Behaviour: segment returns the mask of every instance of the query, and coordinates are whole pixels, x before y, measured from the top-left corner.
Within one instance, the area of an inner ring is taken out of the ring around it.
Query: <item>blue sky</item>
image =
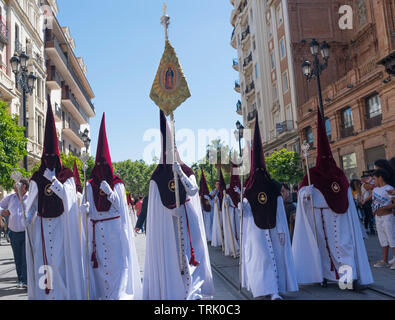
[[[148,97],[164,47],[164,32],[160,22],[163,0],[117,0],[109,1],[87,0],[58,0],[59,13],[58,20],[62,26],[68,26],[76,45],[76,56],[82,56],[88,70],[87,75],[96,97],[93,101],[98,115],[91,121],[92,143],[92,153],[95,154],[98,131],[102,114],[106,113],[107,132],[113,161],[120,161],[128,159],[137,160],[142,159],[144,148],[150,143],[142,141],[146,129],[159,128],[159,109]],[[171,44],[174,46],[187,79],[192,96],[175,111],[176,129],[191,128],[196,134],[198,129],[209,129],[234,128],[235,121],[242,119],[235,111],[239,94],[234,91],[234,82],[238,77],[238,73],[232,67],[232,59],[238,54],[230,45],[230,39],[233,28],[230,23],[231,5],[229,0],[202,0],[196,1],[166,0],[171,23],[169,32]]]

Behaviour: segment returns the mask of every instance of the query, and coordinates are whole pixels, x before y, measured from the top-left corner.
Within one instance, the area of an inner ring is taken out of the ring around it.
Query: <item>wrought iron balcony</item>
[[[242,34],[241,42],[242,41],[243,41],[247,38],[250,33],[250,31],[249,24],[246,29]]]
[[[341,138],[346,138],[351,136],[354,135],[354,127],[352,126],[344,127],[344,125],[342,125],[340,130],[341,132],[340,131],[341,135]]]
[[[257,112],[258,111],[254,110],[250,112],[249,112],[247,116],[247,120],[250,121],[252,121],[256,118]]]
[[[237,59],[233,59],[233,65],[232,65],[234,69],[238,71],[239,69],[239,63]]]
[[[254,81],[253,81],[248,85],[247,85],[245,93],[248,94],[255,90],[255,88]]]
[[[252,61],[253,60],[252,53],[253,52],[251,52],[248,57],[244,59],[243,67],[247,67]]]
[[[375,127],[380,126],[382,122],[382,114],[380,114],[373,117],[369,118],[368,117],[365,121],[365,125],[367,131],[368,130]]]
[[[239,94],[240,92],[240,83],[237,79],[235,82],[235,88],[234,86],[235,92],[236,90]]]
[[[6,45],[8,44],[8,38],[9,34],[7,26],[1,21],[0,22],[0,42]]]
[[[56,70],[56,67],[54,66],[49,66],[51,67],[47,67],[47,83],[48,87],[52,90],[61,88],[61,82],[62,82],[61,78],[59,74]]]
[[[236,113],[239,113],[237,114],[242,115],[242,104],[240,100],[239,99],[236,105]]]
[[[279,135],[280,134],[290,131],[294,129],[294,126],[293,121],[289,120],[287,120],[276,124],[276,131]]]

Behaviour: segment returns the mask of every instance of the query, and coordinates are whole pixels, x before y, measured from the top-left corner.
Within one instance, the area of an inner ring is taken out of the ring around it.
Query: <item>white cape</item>
[[[63,184],[62,197],[64,208],[64,213],[59,217],[50,219],[46,218],[42,219],[46,252],[48,263],[50,268],[48,273],[50,277],[49,281],[52,285],[52,289],[46,295],[44,282],[45,280],[43,264],[43,255],[41,231],[41,218],[37,216],[38,200],[38,191],[37,184],[33,181],[30,182],[26,211],[28,213],[30,209],[34,210],[35,214],[31,224],[27,228],[31,239],[33,250],[33,256],[31,251],[29,242],[26,241],[27,274],[28,278],[28,298],[32,300],[78,300],[86,298],[84,266],[84,260],[80,240],[79,212],[74,178],[70,178]]]
[[[191,254],[189,238],[184,205],[177,209],[169,209],[162,204],[159,191],[156,182],[152,180],[150,182],[146,229],[146,254],[143,287],[143,298],[149,300],[179,300],[208,299],[214,295],[214,288],[202,214],[199,194],[194,195],[185,203],[189,224],[192,243],[194,249],[196,261],[200,263],[197,267],[190,265],[189,261]],[[181,217],[184,275],[181,275],[177,221],[177,214]],[[189,179],[196,179],[192,175]]]
[[[119,200],[119,210],[112,204],[108,212],[100,212],[96,210],[91,185],[88,183],[86,188],[87,192],[87,200],[90,204],[90,208],[88,224],[89,271],[90,295],[91,300],[142,300],[142,287],[139,267],[134,239],[133,226],[132,226],[127,203],[125,187],[122,183],[117,183],[114,187],[114,191]],[[97,223],[95,228],[96,238],[96,254],[98,262],[98,268],[93,269],[93,264],[90,260],[92,255],[93,225],[90,219],[97,220],[107,219],[119,216],[121,217],[116,219]]]
[[[269,230],[263,230],[256,226],[248,200],[244,199],[243,206],[244,204],[242,251],[242,286],[251,291],[254,297],[290,292],[298,291],[298,287],[296,277],[286,216],[282,197],[278,196],[277,202],[276,227]],[[281,246],[279,236],[280,232],[285,235],[285,245]]]
[[[337,214],[330,210],[322,194],[318,189],[313,188],[313,200],[315,208],[328,208],[323,210],[325,228],[330,251],[335,268],[339,271],[341,266],[349,265],[352,269],[352,278],[359,280],[361,284],[366,285],[372,283],[373,279],[366,251],[365,245],[363,241],[360,223],[350,189],[348,191],[348,196],[349,204],[348,211],[344,214]],[[330,270],[331,265],[325,240],[321,215],[321,210],[314,209],[317,233],[318,245],[315,239],[315,230],[311,207],[311,202],[305,200],[306,186],[299,191],[295,226],[292,247],[295,264],[298,283],[303,284],[320,283],[325,278],[333,281],[337,281],[334,271]],[[339,272],[339,277],[343,276]]]
[[[222,214],[221,209],[219,204],[219,200],[217,196],[215,196],[215,197],[212,204],[214,208],[213,211],[212,235],[211,240],[211,246],[216,247],[221,246],[221,248],[223,244],[222,241],[223,232],[221,237],[221,234],[223,226],[222,225]],[[217,203],[214,203],[216,199]]]
[[[231,198],[228,194],[226,197],[223,202],[222,207],[222,221],[224,236],[224,252],[225,256],[234,255],[238,256],[239,248],[238,237],[235,236],[240,232],[236,229],[239,224],[237,222],[239,219],[239,210],[235,207]],[[228,203],[228,209],[224,206]]]

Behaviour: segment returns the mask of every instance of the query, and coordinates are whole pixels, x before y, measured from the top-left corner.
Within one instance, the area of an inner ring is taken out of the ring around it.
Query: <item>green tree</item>
[[[267,168],[272,178],[282,183],[293,184],[299,183],[303,177],[303,170],[301,166],[301,159],[298,153],[284,149],[274,152],[270,157],[266,157],[266,162]]]
[[[67,156],[65,153],[61,153],[60,155],[62,163],[63,166],[70,169],[71,170],[73,170],[75,160],[77,163],[77,167],[79,171],[81,182],[84,186],[84,176],[82,168],[82,162],[79,157],[73,156],[70,152]],[[88,161],[88,168],[86,174],[87,180],[89,180],[90,179],[92,170],[95,164],[95,159],[91,156]],[[40,161],[35,164],[35,165],[30,171],[30,176],[39,169],[40,165],[41,165],[41,161]]]
[[[18,167],[18,163],[26,154],[26,147],[27,140],[24,136],[25,128],[18,125],[18,115],[10,115],[8,111],[8,104],[1,100],[0,101],[0,186],[7,190],[11,189],[13,185],[13,182],[10,176],[13,170]],[[17,169],[24,175],[26,175],[25,169]]]
[[[118,175],[123,181],[128,192],[129,192],[135,197],[148,195],[149,189],[149,185],[151,176],[157,165],[156,163],[149,165],[142,160],[136,161],[127,160],[121,162],[113,163],[114,170],[114,174]]]

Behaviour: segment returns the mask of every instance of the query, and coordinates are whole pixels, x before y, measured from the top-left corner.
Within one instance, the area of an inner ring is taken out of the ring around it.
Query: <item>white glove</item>
[[[241,194],[241,191],[239,187],[237,185],[235,188],[234,186],[234,191],[239,194]]]
[[[90,209],[90,205],[89,202],[87,202],[83,204],[80,207],[80,212],[83,214],[88,214]]]
[[[177,172],[177,174],[181,176],[183,173],[182,169],[179,163],[177,162],[176,161],[173,165],[173,171]]]
[[[285,244],[285,233],[278,233],[279,239],[281,246],[284,246]]]
[[[43,176],[48,180],[52,182],[53,179],[56,178],[56,172],[54,168],[51,172],[51,170],[47,168],[44,172]]]
[[[204,195],[204,199],[208,200],[209,202],[211,199],[208,195]]]
[[[101,182],[100,189],[107,195],[108,195],[112,194],[113,191],[108,183],[104,180]]]
[[[241,203],[240,201],[238,204],[238,208],[241,212],[242,211],[243,205],[242,201]]]

